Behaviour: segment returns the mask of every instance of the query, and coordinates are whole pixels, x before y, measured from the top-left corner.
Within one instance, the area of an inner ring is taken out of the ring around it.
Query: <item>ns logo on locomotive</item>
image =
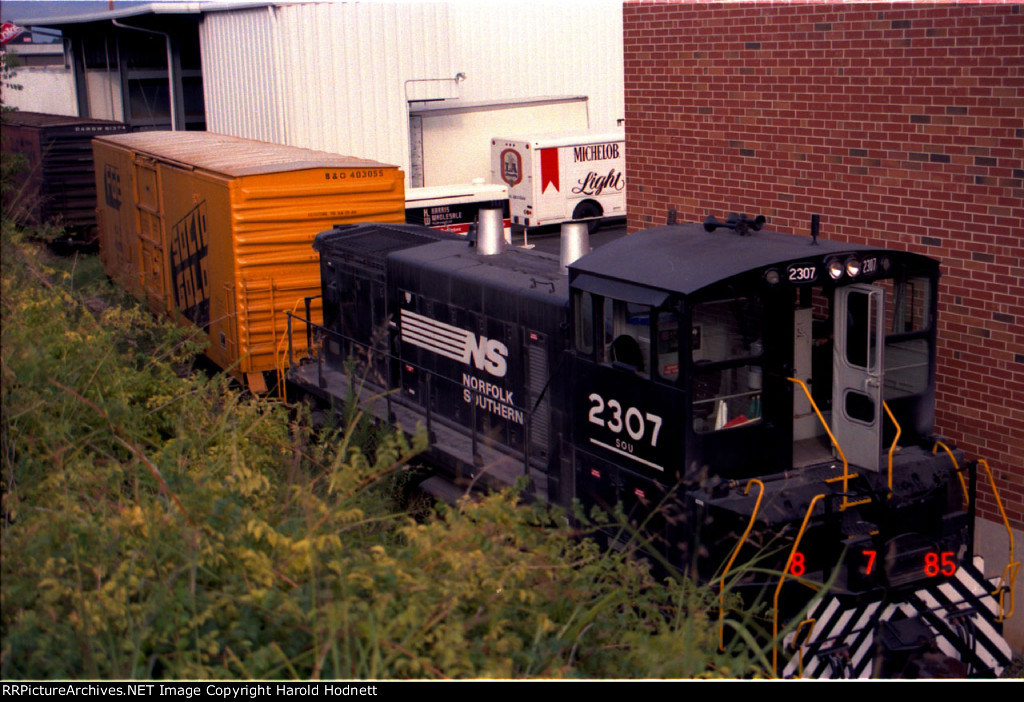
[[[315,334],[314,357],[291,363],[290,380],[314,396],[347,402],[354,387],[376,416],[408,428],[426,425],[434,474],[422,487],[439,496],[461,495],[467,485],[501,487],[527,477],[530,497],[558,505],[623,506],[661,558],[706,582],[752,558],[778,575],[743,579],[739,589],[769,593],[776,631],[788,624],[793,632],[775,646],[775,674],[781,677],[884,677],[921,674],[920,661],[940,658],[947,675],[996,675],[1011,659],[1000,628],[1012,609],[1011,577],[995,584],[983,576],[973,545],[976,463],[934,435],[938,262],[918,254],[763,231],[764,219],[731,216],[727,222],[664,226],[636,233],[570,260],[569,252],[587,252],[585,223],[564,226],[563,259],[523,248],[506,248],[499,228],[482,225],[474,241],[413,225],[355,224],[319,234],[314,245],[321,257],[324,326],[291,320],[294,333]]]

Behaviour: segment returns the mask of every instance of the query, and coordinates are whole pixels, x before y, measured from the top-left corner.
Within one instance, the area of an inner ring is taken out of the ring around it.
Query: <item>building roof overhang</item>
[[[132,18],[159,15],[189,15],[272,6],[282,4],[273,2],[242,0],[233,1],[151,2],[118,9],[67,16],[56,16],[27,18],[18,22],[22,27],[49,27],[58,28]]]

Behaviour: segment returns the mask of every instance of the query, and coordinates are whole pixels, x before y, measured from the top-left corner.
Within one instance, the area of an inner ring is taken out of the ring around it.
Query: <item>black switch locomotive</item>
[[[557,257],[518,248],[489,249],[421,227],[379,224],[339,227],[316,237],[321,260],[324,326],[294,325],[296,333],[315,333],[319,355],[291,365],[289,380],[311,394],[341,401],[364,399],[374,414],[411,430],[419,423],[428,429],[436,474],[423,486],[436,495],[453,497],[473,486],[501,487],[527,476],[529,496],[561,506],[621,507],[642,529],[649,556],[711,582],[725,567],[752,560],[779,573],[769,586],[777,619],[803,619],[775,663],[779,677],[852,677],[902,674],[902,662],[927,649],[948,661],[954,674],[992,675],[1010,660],[1001,632],[1004,597],[981,573],[973,551],[974,463],[933,436],[938,263],[918,254],[760,231],[764,221],[733,217],[728,222],[660,227],[627,236],[563,266]]]

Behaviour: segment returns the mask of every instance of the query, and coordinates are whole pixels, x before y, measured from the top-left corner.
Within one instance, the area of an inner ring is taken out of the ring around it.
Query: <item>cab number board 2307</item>
[[[600,393],[591,393],[588,397],[590,408],[588,414],[589,423],[603,428],[613,435],[605,440],[590,437],[591,443],[660,471],[664,471],[664,467],[639,457],[636,453],[638,449],[656,448],[663,421],[661,416],[633,407],[624,408],[617,399],[605,399]]]

